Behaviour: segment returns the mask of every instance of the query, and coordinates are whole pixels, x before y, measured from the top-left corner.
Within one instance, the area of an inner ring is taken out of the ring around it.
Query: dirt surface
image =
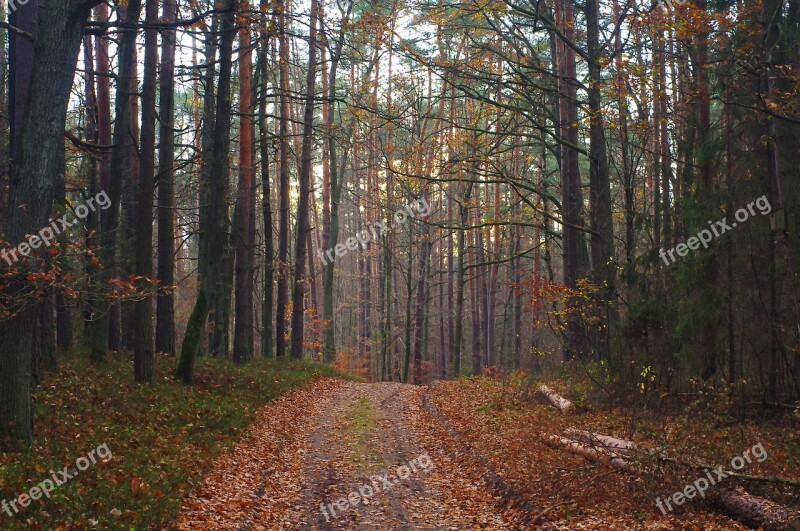
[[[267,406],[248,437],[230,455],[223,457],[185,505],[176,529],[344,529],[361,530],[384,529],[514,529],[502,517],[494,499],[483,485],[460,475],[447,454],[437,447],[427,428],[435,422],[422,405],[423,388],[393,383],[362,384],[327,380]]]

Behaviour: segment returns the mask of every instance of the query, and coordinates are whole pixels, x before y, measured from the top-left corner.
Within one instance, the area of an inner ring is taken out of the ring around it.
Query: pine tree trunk
[[[271,197],[272,184],[270,180],[269,163],[269,146],[267,120],[267,92],[268,74],[267,65],[269,40],[265,38],[258,58],[260,71],[262,75],[259,99],[259,143],[262,185],[262,204],[265,248],[264,253],[264,294],[262,310],[262,357],[269,359],[274,358],[274,329],[273,322],[274,280],[275,267],[274,259],[273,220]],[[262,0],[262,6],[266,7],[266,0]]]
[[[108,194],[110,201],[110,207],[102,213],[100,219],[100,232],[99,237],[101,269],[97,276],[99,287],[101,291],[116,272],[116,247],[118,236],[120,205],[123,177],[128,174],[132,146],[131,129],[132,118],[130,101],[132,81],[136,74],[134,62],[137,30],[133,28],[124,28],[122,32],[118,55],[119,69],[117,77],[117,92],[115,104],[115,125],[113,135],[113,147],[109,170]],[[110,346],[109,339],[110,324],[115,322],[110,319],[113,304],[98,294],[93,304],[93,317],[91,335],[91,358],[96,363],[105,361]],[[141,0],[130,0],[125,11],[125,20],[132,25],[138,22],[141,9]]]
[[[319,0],[311,0],[309,44],[309,58],[306,85],[303,137],[298,205],[295,256],[295,274],[293,294],[291,345],[291,355],[293,359],[299,360],[303,358],[305,313],[305,303],[306,285],[309,279],[304,278],[306,267],[306,245],[310,228],[309,215],[309,200],[311,188],[314,106],[316,83],[317,22],[319,7]]]
[[[234,239],[236,247],[235,324],[233,350],[233,359],[237,364],[249,361],[252,357],[254,345],[253,329],[254,285],[253,273],[254,251],[251,240],[252,228],[250,223],[255,201],[254,193],[252,159],[253,161],[252,144],[253,127],[252,118],[252,85],[251,72],[252,54],[250,46],[250,30],[245,24],[239,31],[239,95],[240,117],[239,160],[238,218],[236,235]],[[243,15],[249,8],[249,0],[243,0],[240,8]]]
[[[232,62],[231,58],[233,42],[236,30],[234,26],[235,18],[234,0],[227,0],[224,5],[220,50],[220,68],[213,138],[214,153],[210,160],[205,160],[204,164],[211,164],[208,173],[207,214],[200,252],[200,259],[204,274],[197,300],[188,324],[175,377],[187,384],[192,384],[195,363],[203,336],[205,321],[213,302],[222,295],[214,291],[218,289],[218,279],[221,274],[220,267],[219,250],[225,245],[227,210],[226,199],[229,166],[231,78]]]
[[[578,130],[577,90],[575,51],[558,39],[554,51],[558,68],[558,79],[561,167],[562,205],[563,231],[562,235],[564,285],[571,290],[576,290],[578,279],[585,278],[587,268],[585,238],[579,228],[582,224],[581,207],[583,205],[577,147],[579,143]],[[581,357],[585,354],[584,334],[576,299],[572,297],[568,302],[567,328],[564,349],[564,358]],[[567,39],[574,42],[575,33],[572,0],[556,0],[555,20]]]
[[[279,32],[279,75],[280,95],[279,114],[280,118],[279,133],[279,216],[277,300],[276,315],[276,354],[279,359],[287,354],[287,316],[289,269],[288,265],[289,257],[290,192],[289,173],[290,169],[289,154],[289,122],[291,118],[289,104],[289,53],[288,32],[286,14],[286,0],[282,0],[277,4]]]
[[[323,254],[336,246],[338,242],[339,214],[339,204],[343,182],[339,175],[337,155],[337,139],[334,131],[336,87],[338,66],[344,44],[345,30],[349,21],[354,2],[348,3],[348,9],[343,19],[335,50],[331,57],[327,97],[328,113],[325,119],[327,128],[330,177],[330,217],[326,232],[327,239],[323,250]],[[324,332],[323,358],[326,363],[333,363],[336,359],[336,340],[334,316],[334,272],[335,264],[333,260],[326,260],[324,272],[323,314]],[[347,153],[343,157],[342,170],[343,174]]]
[[[587,44],[589,59],[589,75],[588,100],[590,112],[590,224],[593,231],[591,238],[591,248],[593,272],[593,280],[597,290],[595,305],[596,322],[594,333],[596,353],[596,359],[608,360],[610,356],[609,336],[611,323],[609,318],[613,305],[612,299],[615,288],[616,264],[614,254],[614,240],[610,183],[603,118],[603,107],[601,95],[601,78],[598,12],[597,0],[586,0]]]
[[[117,274],[120,278],[129,279],[131,274],[135,276],[137,266],[136,245],[137,211],[140,192],[139,187],[141,168],[139,148],[140,140],[140,97],[138,75],[138,68],[140,52],[138,45],[134,48],[133,64],[136,65],[130,87],[130,128],[126,139],[128,143],[124,163],[126,167],[122,188],[121,207],[121,214],[118,224],[117,258],[118,256]],[[109,350],[114,351],[126,350],[133,352],[136,348],[136,302],[124,299],[113,304],[116,315],[113,311],[109,325]],[[142,0],[143,7],[146,0]]]
[[[420,220],[420,237],[417,272],[419,277],[416,296],[416,308],[414,322],[414,371],[413,373],[414,383],[418,385],[422,383],[422,367],[424,343],[425,321],[426,312],[425,311],[427,299],[427,282],[431,251],[430,234],[430,227],[425,221]],[[423,196],[428,202],[427,190]]]
[[[158,52],[158,33],[156,29],[146,29],[145,34],[145,49],[142,100],[142,122],[140,146],[140,176],[138,205],[136,223],[136,276],[145,278],[137,284],[146,293],[135,304],[135,326],[134,374],[138,383],[152,383],[154,367],[153,324],[153,306],[148,279],[153,276],[153,204],[156,138],[156,100]],[[146,0],[146,23],[152,25],[159,20],[158,0]]]
[[[461,363],[463,339],[463,334],[465,274],[465,262],[464,255],[466,251],[466,241],[465,229],[469,214],[469,203],[474,182],[470,181],[460,204],[460,227],[457,238],[457,260],[455,294],[456,299],[454,321],[455,319],[453,348],[450,363],[452,377],[459,377],[461,373]]]
[[[157,276],[160,288],[157,299],[155,350],[173,357],[176,353],[174,293],[172,288],[175,283],[175,230],[174,213],[175,203],[174,180],[175,146],[174,71],[175,67],[176,33],[175,29],[168,29],[162,32],[162,53],[160,70],[159,107],[160,124],[159,137],[158,208],[158,255]],[[173,23],[177,18],[177,0],[165,0],[163,8],[163,18],[165,23]]]

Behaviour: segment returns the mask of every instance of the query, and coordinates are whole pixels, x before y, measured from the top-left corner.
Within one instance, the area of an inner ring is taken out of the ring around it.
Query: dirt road
[[[271,404],[257,422],[250,437],[245,439],[230,455],[226,455],[185,506],[178,529],[206,528],[250,530],[273,529],[343,529],[362,530],[385,529],[512,529],[499,514],[490,494],[482,495],[483,485],[472,483],[460,474],[427,429],[435,421],[422,406],[423,388],[393,383],[362,384],[349,382],[329,382],[299,391],[296,396]],[[467,490],[471,496],[461,496]]]

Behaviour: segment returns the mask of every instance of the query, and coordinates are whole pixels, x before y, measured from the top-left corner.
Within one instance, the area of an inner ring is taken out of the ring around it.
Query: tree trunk
[[[753,528],[768,530],[800,530],[800,514],[797,512],[760,497],[749,494],[741,489],[732,489],[714,497],[712,502],[725,513]]]
[[[252,118],[252,82],[251,78],[252,58],[249,27],[245,24],[239,29],[239,95],[240,117],[239,160],[238,221],[235,242],[236,247],[235,322],[233,353],[233,360],[237,363],[244,363],[252,358],[254,337],[253,333],[254,283],[253,276],[254,250],[251,238],[253,231],[250,223],[255,201],[252,163],[253,159],[252,146],[253,127]],[[249,0],[243,0],[240,7],[243,17],[249,8]]]
[[[63,133],[66,123],[66,113],[85,21],[96,1],[81,1],[47,0],[44,8],[31,80],[26,93],[31,104],[26,106],[21,121],[10,182],[9,201],[4,235],[10,242],[21,242],[26,234],[33,233],[47,225],[55,189],[55,176],[59,168],[59,158],[63,148]],[[6,295],[30,299],[16,315],[0,323],[0,436],[30,442],[33,435],[33,410],[31,398],[31,353],[33,337],[30,323],[36,319],[37,306],[34,302],[31,293],[33,286],[25,280],[25,270],[6,279]],[[37,268],[37,263],[31,263],[28,267]]]
[[[590,225],[593,232],[591,239],[592,271],[593,279],[596,288],[595,313],[597,320],[594,326],[594,335],[597,360],[608,360],[610,356],[610,317],[615,281],[616,266],[614,258],[614,241],[609,170],[603,119],[603,106],[601,94],[601,77],[598,11],[598,0],[586,0],[587,44],[589,59],[589,75],[588,100],[590,112]]]
[[[138,44],[134,47],[133,65],[135,65],[130,84],[129,114],[130,124],[124,161],[126,169],[122,186],[121,205],[121,212],[118,223],[116,250],[118,262],[116,266],[116,275],[121,278],[130,279],[130,275],[136,275],[137,265],[136,247],[137,209],[140,194],[139,187],[141,168],[139,148],[140,130],[139,116],[141,107],[138,76],[139,49]],[[126,350],[135,351],[138,339],[135,332],[138,327],[136,323],[136,301],[124,299],[114,303],[109,325],[109,350],[114,351]],[[141,5],[145,5],[146,0],[141,0]]]
[[[465,193],[459,205],[460,217],[459,216],[460,226],[457,238],[457,257],[455,296],[455,319],[453,348],[450,363],[452,377],[459,377],[461,373],[461,363],[463,339],[463,334],[465,274],[465,262],[464,255],[466,251],[466,237],[465,232],[469,214],[469,203],[474,183],[470,181],[467,185]]]
[[[137,30],[133,26],[121,30],[118,58],[119,65],[116,101],[115,102],[115,125],[113,135],[114,148],[112,152],[109,170],[109,182],[107,187],[110,204],[109,208],[102,212],[100,219],[100,259],[103,267],[96,277],[101,291],[113,277],[116,270],[116,247],[118,236],[119,218],[123,176],[129,173],[130,151],[132,145],[131,124],[132,120],[130,103],[132,79],[136,76],[134,60]],[[112,308],[112,303],[98,293],[94,305],[91,338],[91,358],[96,363],[105,361],[109,347],[110,315]],[[141,0],[129,0],[124,17],[128,24],[134,25],[138,22],[141,9]]]
[[[274,358],[274,329],[273,322],[274,276],[275,271],[274,258],[273,217],[271,200],[272,188],[269,170],[269,148],[267,118],[267,92],[268,74],[267,65],[269,42],[268,36],[263,36],[262,48],[258,58],[260,71],[262,75],[259,99],[259,143],[262,185],[263,192],[262,203],[265,248],[264,253],[264,296],[262,308],[262,356],[267,359]],[[262,6],[266,8],[266,0],[262,0]]]
[[[471,372],[473,376],[477,376],[481,374],[481,370],[483,357],[483,350],[486,345],[485,340],[481,337],[485,335],[485,328],[481,320],[482,309],[484,309],[481,296],[486,292],[481,289],[482,285],[484,266],[473,267],[474,272],[470,284],[470,291],[472,323],[471,331],[472,333],[472,363]],[[476,252],[472,253],[473,257],[473,265],[476,266],[482,262],[482,247],[481,228],[473,229],[473,248]],[[474,225],[479,225],[480,214],[476,211],[474,215],[476,220]],[[480,202],[480,192],[478,192],[478,202]]]
[[[697,58],[696,73],[696,95],[695,104],[698,127],[698,138],[697,164],[699,176],[697,193],[699,201],[709,212],[713,212],[713,200],[715,173],[713,165],[714,143],[711,133],[711,106],[706,65],[708,61],[708,30],[704,29],[695,35],[695,42]],[[712,311],[701,325],[699,346],[702,358],[702,378],[709,381],[717,372],[716,313]],[[707,300],[716,297],[718,271],[716,250],[712,247],[711,252],[706,254],[700,266],[699,277],[704,279],[702,291],[706,292],[702,299]],[[704,13],[707,8],[707,0],[697,0],[697,7]]]
[[[419,276],[419,281],[417,285],[416,302],[416,308],[414,322],[414,370],[413,375],[415,384],[420,385],[422,382],[422,367],[424,342],[423,337],[425,326],[425,307],[427,299],[427,279],[429,275],[429,269],[431,249],[430,236],[430,227],[424,220],[420,220],[420,236],[418,262],[417,272]],[[431,201],[426,190],[422,195],[427,201]]]
[[[172,356],[176,354],[174,293],[175,275],[175,237],[174,214],[175,202],[174,183],[175,143],[174,76],[176,41],[176,30],[168,29],[162,32],[162,51],[159,95],[160,99],[159,106],[160,124],[159,143],[158,204],[158,262],[157,269],[159,284],[159,291],[157,299],[156,351]],[[163,8],[164,23],[173,23],[177,18],[177,0],[165,0]]]
[[[153,378],[154,364],[153,335],[153,306],[150,294],[151,288],[148,281],[153,273],[153,198],[154,188],[155,154],[157,66],[158,58],[158,32],[154,28],[145,30],[145,49],[142,103],[142,122],[140,146],[140,170],[138,208],[136,222],[136,277],[144,277],[139,286],[146,293],[135,303],[136,329],[135,335],[134,372],[136,381],[142,383],[151,383]],[[146,23],[152,25],[159,20],[158,0],[146,0]]]
[[[109,37],[99,35],[96,39],[96,70],[99,75],[97,79],[97,142],[104,146],[109,146],[112,142],[110,88],[110,76]],[[87,347],[91,347],[91,335],[97,313],[95,306],[96,297],[95,292],[98,280],[98,269],[91,259],[96,257],[98,246],[97,235],[86,240],[87,301],[84,311],[84,341]],[[110,156],[109,151],[105,150],[99,155],[99,189],[110,191]],[[95,8],[96,20],[105,21],[109,18],[108,6],[106,3],[101,3]],[[99,215],[92,215],[91,223],[87,227],[87,235],[99,229],[100,222]],[[90,183],[90,194],[98,193],[98,183]]]
[[[328,138],[331,198],[329,224],[327,228],[327,240],[323,252],[335,247],[338,242],[339,210],[339,204],[343,182],[343,175],[340,182],[337,160],[337,139],[334,131],[336,87],[338,66],[344,44],[345,30],[349,21],[354,2],[352,0],[343,19],[335,50],[331,57],[327,99],[328,109],[328,114],[325,119]],[[334,312],[334,272],[335,264],[333,260],[325,260],[323,307],[324,337],[323,354],[324,360],[328,363],[334,362],[336,358],[336,350]],[[343,157],[342,174],[346,160],[346,153]]]
[[[211,165],[208,174],[208,203],[207,219],[205,224],[200,257],[204,273],[199,294],[189,321],[175,376],[187,384],[192,384],[196,359],[203,335],[203,325],[214,300],[222,294],[215,293],[218,283],[217,278],[220,274],[219,250],[225,246],[227,210],[226,199],[229,165],[231,77],[232,47],[235,34],[235,17],[234,0],[227,0],[224,5],[224,12],[222,16],[222,35],[220,45],[220,67],[213,140],[214,152],[212,160],[203,162]]]
[[[287,345],[287,318],[289,267],[288,269],[289,251],[290,195],[289,130],[290,111],[289,104],[289,49],[286,13],[286,0],[281,0],[277,6],[279,31],[279,65],[280,105],[279,114],[280,118],[279,135],[279,223],[278,246],[278,269],[276,323],[276,343],[277,357],[281,358],[286,355]]]
[[[571,290],[576,290],[578,279],[585,278],[587,266],[585,261],[586,249],[583,233],[577,227],[582,226],[581,209],[583,205],[577,147],[579,142],[578,129],[577,88],[575,51],[559,39],[555,50],[558,66],[559,119],[560,123],[561,153],[562,216],[564,221],[562,234],[564,285]],[[585,338],[577,301],[572,297],[568,302],[567,328],[564,349],[564,358],[581,357],[585,354]],[[572,0],[557,0],[556,19],[565,36],[566,40],[574,42],[575,33]]]
[[[304,277],[306,270],[306,249],[309,226],[309,198],[311,191],[311,176],[313,136],[314,102],[316,86],[316,74],[317,22],[319,7],[319,0],[311,0],[310,28],[309,39],[309,59],[306,86],[302,152],[301,158],[300,185],[298,202],[295,259],[295,274],[293,296],[291,344],[291,354],[293,359],[299,360],[303,358],[303,346],[304,335],[306,279]]]

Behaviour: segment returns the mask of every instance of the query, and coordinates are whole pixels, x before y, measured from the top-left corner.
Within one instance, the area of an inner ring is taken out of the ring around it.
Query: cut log
[[[568,412],[573,406],[572,402],[564,398],[546,385],[540,385],[537,391],[544,396],[558,409],[563,413]]]
[[[762,528],[766,530],[789,530],[800,531],[800,512],[788,508],[766,499],[749,494],[742,489],[735,489],[726,491],[713,498],[713,503],[726,514],[753,528]]]
[[[554,435],[543,434],[542,438],[543,442],[552,448],[563,449],[571,453],[581,456],[590,461],[608,465],[618,469],[629,471],[634,471],[630,464],[625,461],[619,454],[599,448],[594,448],[567,438]]]
[[[572,428],[568,428],[564,430],[565,435],[571,439],[591,447],[598,447],[602,449],[614,451],[621,453],[622,452],[636,449],[636,444],[632,441],[627,440],[579,429]]]

